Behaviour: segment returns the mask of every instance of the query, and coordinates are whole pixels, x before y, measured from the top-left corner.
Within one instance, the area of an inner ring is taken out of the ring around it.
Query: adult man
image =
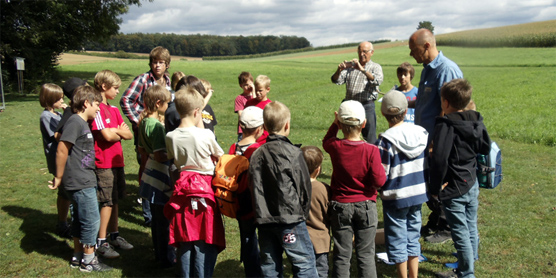
[[[355,100],[361,102],[365,108],[366,118],[367,121],[362,131],[363,136],[367,142],[372,143],[376,142],[376,121],[375,106],[374,102],[378,96],[379,86],[383,80],[383,73],[380,65],[371,61],[371,58],[374,53],[373,45],[367,41],[359,44],[358,49],[358,55],[359,59],[354,59],[351,61],[344,61],[338,65],[336,72],[331,77],[332,82],[338,85],[346,84],[346,95],[344,100]]]
[[[441,114],[442,110],[441,105],[440,90],[443,84],[457,78],[463,78],[463,75],[457,64],[445,57],[442,52],[437,50],[434,34],[427,29],[419,29],[411,35],[409,41],[410,55],[415,59],[417,63],[423,63],[423,68],[418,89],[417,99],[414,101],[410,101],[408,106],[415,109],[415,124],[419,125],[426,129],[429,134],[429,144],[433,137],[435,122],[435,118]],[[422,235],[427,235],[432,232],[437,232],[424,238],[431,243],[440,243],[451,240],[449,228],[439,202],[435,200],[430,200],[426,203],[431,210],[428,222],[422,230]],[[428,171],[433,171],[436,169],[431,169]]]

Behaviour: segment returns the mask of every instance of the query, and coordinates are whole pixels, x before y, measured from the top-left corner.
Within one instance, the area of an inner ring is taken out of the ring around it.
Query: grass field
[[[500,188],[480,192],[479,227],[481,239],[480,258],[476,265],[477,277],[556,277],[556,157],[556,98],[554,94],[556,65],[555,48],[476,48],[440,47],[445,55],[459,64],[465,76],[474,86],[474,99],[492,137],[502,148],[504,159],[504,180]],[[41,108],[36,95],[20,96],[8,93],[5,112],[0,113],[0,125],[4,130],[0,135],[0,205],[0,275],[12,277],[80,275],[66,265],[72,253],[72,243],[53,234],[56,218],[55,193],[47,189],[46,184],[51,177],[47,172],[38,127]],[[246,69],[254,75],[265,74],[272,78],[270,99],[284,102],[292,111],[292,142],[321,146],[321,141],[345,92],[345,87],[331,84],[330,77],[340,61],[357,57],[354,48],[351,53],[330,55],[324,50],[310,55],[303,53],[248,60],[220,61],[173,61],[169,72],[180,71],[209,80],[215,91],[211,103],[218,120],[216,131],[220,145],[226,150],[235,140],[236,116],[233,112],[233,100],[240,90],[237,84],[237,74]],[[121,203],[120,223],[122,235],[136,246],[133,251],[122,251],[119,259],[106,262],[117,269],[109,274],[93,276],[174,276],[174,271],[156,269],[151,250],[150,230],[141,226],[140,208],[135,202],[137,194],[137,167],[132,142],[126,141],[123,145],[125,155],[129,197]],[[110,69],[119,74],[123,81],[121,92],[127,87],[134,77],[148,69],[146,60],[128,60],[91,64],[60,66],[63,79],[75,76],[92,81],[95,73],[103,69]],[[235,221],[225,218],[227,247],[219,256],[215,272],[215,277],[244,277],[239,258],[239,234]],[[377,50],[372,59],[382,65],[385,77],[381,90],[385,92],[396,83],[395,70],[400,63],[408,60],[417,68],[413,84],[418,85],[421,68],[409,55],[407,45]],[[434,272],[444,270],[442,264],[455,260],[449,254],[454,251],[453,244],[434,245],[423,242],[422,249],[430,261],[420,264],[420,277],[434,277]],[[395,277],[395,267],[377,263],[378,277]],[[325,156],[321,180],[329,182],[332,171],[329,157]],[[378,132],[384,131],[388,125],[382,117],[378,117]],[[377,246],[378,252],[385,249],[381,246]],[[380,226],[382,215],[379,208]],[[429,212],[424,208],[423,215]]]

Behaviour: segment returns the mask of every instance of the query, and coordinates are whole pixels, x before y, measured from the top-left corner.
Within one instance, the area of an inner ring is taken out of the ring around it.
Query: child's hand
[[[64,110],[68,107],[67,104],[63,103],[62,103],[60,107],[60,108]]]
[[[339,124],[338,117],[338,113],[337,111],[333,112],[335,113],[335,115],[334,119],[333,124],[335,124],[339,126],[338,122]]]
[[[118,129],[129,130],[129,129],[128,125],[124,122],[119,126],[118,125]]]
[[[61,183],[61,179],[59,178],[54,177],[53,180],[48,182],[49,183],[48,187],[53,190],[56,190],[59,186]]]

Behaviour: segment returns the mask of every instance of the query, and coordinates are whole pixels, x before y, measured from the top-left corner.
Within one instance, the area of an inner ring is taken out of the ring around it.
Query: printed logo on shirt
[[[292,244],[296,242],[296,237],[294,233],[287,233],[289,234],[285,234],[283,238],[284,243],[288,244]]]
[[[203,122],[208,124],[212,122],[213,120],[213,116],[211,115],[207,112],[203,110],[202,113],[202,118]]]
[[[87,137],[88,139],[92,139],[93,137],[92,133],[87,133]]]
[[[110,124],[110,118],[107,118],[106,121],[107,124]]]

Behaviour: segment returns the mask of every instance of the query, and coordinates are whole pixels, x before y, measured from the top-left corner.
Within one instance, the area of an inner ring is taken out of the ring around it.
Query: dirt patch
[[[113,61],[121,60],[123,59],[115,58],[103,57],[95,56],[83,55],[68,53],[64,53],[60,55],[59,62],[58,60],[59,65],[74,65],[88,63],[96,63],[100,62]],[[173,61],[185,59],[187,60],[200,61],[203,59],[197,57],[175,56],[171,57]],[[150,54],[142,53],[132,53],[141,56],[147,56]],[[129,58],[124,60],[130,60]],[[95,52],[94,50],[90,52]]]

